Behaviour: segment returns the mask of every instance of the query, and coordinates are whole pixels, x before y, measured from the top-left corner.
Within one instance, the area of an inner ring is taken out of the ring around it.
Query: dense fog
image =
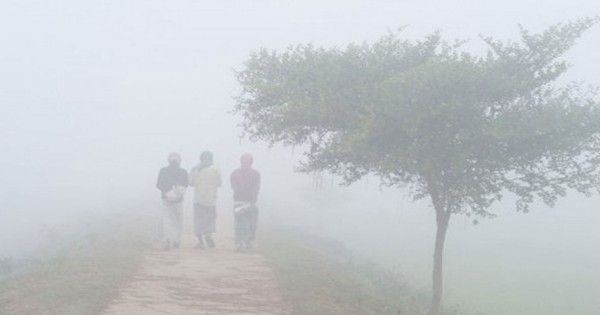
[[[264,174],[261,195],[265,222],[290,226],[338,240],[355,252],[402,273],[415,286],[425,291],[429,286],[434,229],[433,211],[427,201],[414,202],[403,189],[381,188],[375,177],[368,177],[349,187],[339,187],[340,179],[323,173],[320,184],[311,176],[293,172],[302,156],[302,148],[269,147],[240,137],[239,118],[230,113],[239,90],[233,70],[241,69],[250,52],[260,48],[281,49],[300,42],[329,47],[374,40],[392,30],[405,27],[404,36],[417,40],[439,29],[446,39],[465,39],[468,51],[485,52],[479,34],[505,40],[518,38],[518,23],[533,31],[540,31],[552,24],[600,14],[600,2],[586,0],[558,1],[403,1],[17,1],[7,0],[0,3],[0,188],[2,195],[0,210],[0,257],[26,256],[47,240],[48,231],[66,225],[74,227],[125,211],[158,211],[158,193],[154,186],[159,168],[165,165],[168,152],[180,151],[186,170],[195,165],[202,150],[213,150],[216,164],[226,177],[238,165],[240,153],[254,152],[256,168]],[[600,265],[599,200],[571,193],[553,208],[536,203],[529,214],[517,213],[509,197],[494,207],[497,219],[481,219],[478,224],[458,215],[451,220],[446,253],[446,295],[451,303],[491,314],[594,314],[600,306],[595,298],[600,295]],[[582,81],[600,87],[600,25],[586,32],[566,57],[572,66],[564,81]],[[220,192],[221,208],[229,206],[230,191],[226,184]]]

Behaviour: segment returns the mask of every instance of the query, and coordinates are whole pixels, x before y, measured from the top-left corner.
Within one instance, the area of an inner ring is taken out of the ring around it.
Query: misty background
[[[518,39],[518,23],[535,33],[555,23],[600,14],[600,2],[586,1],[441,1],[262,1],[31,1],[1,0],[0,5],[0,185],[0,257],[27,256],[48,241],[48,230],[81,229],[100,218],[122,215],[124,211],[159,212],[158,193],[154,187],[158,169],[165,165],[168,152],[180,151],[186,170],[195,165],[202,150],[212,150],[225,178],[238,166],[240,153],[254,152],[256,167],[264,175],[261,197],[264,221],[337,239],[354,251],[403,274],[412,285],[426,291],[429,285],[434,233],[433,211],[427,202],[415,202],[401,189],[381,188],[374,176],[348,187],[338,187],[340,180],[325,173],[320,178],[293,172],[302,156],[301,148],[272,148],[240,138],[239,119],[230,113],[239,90],[233,71],[241,68],[249,53],[262,47],[279,50],[298,43],[312,43],[317,46],[344,46],[351,42],[372,41],[401,26],[405,37],[417,40],[439,29],[446,39],[466,39],[465,49],[484,53],[480,34],[505,40]],[[449,304],[492,314],[597,314],[600,291],[600,232],[600,198],[570,194],[553,208],[535,204],[529,214],[517,213],[509,197],[493,208],[498,218],[478,220],[456,216],[451,220],[446,249],[446,296]],[[572,66],[564,81],[581,81],[600,87],[600,25],[586,32],[566,57]],[[226,183],[220,192],[220,214],[229,216],[230,189]]]

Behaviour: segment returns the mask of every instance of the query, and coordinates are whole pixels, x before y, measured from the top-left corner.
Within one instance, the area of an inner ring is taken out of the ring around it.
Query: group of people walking
[[[193,187],[194,196],[193,211],[194,233],[199,241],[194,248],[202,249],[206,247],[215,248],[215,243],[212,236],[216,231],[216,220],[217,216],[216,205],[218,190],[222,183],[221,171],[213,165],[213,154],[209,151],[204,151],[200,156],[200,163],[191,169],[189,173],[181,167],[181,156],[177,153],[171,153],[168,157],[168,166],[162,168],[159,173],[156,186],[160,190],[163,209],[163,235],[164,249],[178,248],[181,244],[183,205],[184,196],[188,186]],[[258,214],[256,203],[260,187],[260,173],[252,168],[253,156],[247,152],[241,156],[241,166],[231,173],[230,182],[233,191],[235,239],[235,243],[238,251],[247,251],[252,249],[252,243],[255,239]]]

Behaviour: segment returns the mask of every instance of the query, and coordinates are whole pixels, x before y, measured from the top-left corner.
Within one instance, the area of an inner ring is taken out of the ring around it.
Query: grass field
[[[600,218],[597,206],[600,199],[586,199],[582,198],[565,202],[552,209],[539,205],[529,214],[516,213],[511,205],[497,205],[498,218],[481,221],[475,226],[469,218],[456,216],[451,223],[446,242],[444,265],[444,305],[475,314],[502,315],[599,315],[600,273],[597,268],[600,264],[600,235],[597,231]],[[410,286],[418,291],[428,291],[431,287],[432,254],[435,232],[434,214],[431,209],[402,198],[390,200],[376,194],[363,198],[344,195],[339,198],[331,198],[328,191],[321,194],[325,201],[300,208],[272,213],[278,217],[271,224],[307,231],[329,239],[339,240],[356,254],[367,258],[383,268],[397,271]],[[356,196],[363,196],[366,192],[356,192]],[[311,201],[311,194],[302,198]],[[284,205],[274,209],[287,209]]]
[[[424,314],[426,307],[425,295],[410,289],[399,275],[384,271],[367,262],[359,262],[334,243],[298,235],[276,230],[269,230],[261,233],[261,253],[265,255],[278,276],[283,294],[293,306],[294,315],[373,315]]]
[[[7,315],[68,315],[97,314],[114,298],[117,287],[129,278],[136,269],[138,265],[142,250],[149,247],[153,238],[152,220],[136,218],[120,223],[116,226],[107,228],[103,234],[96,237],[93,243],[88,246],[68,249],[49,260],[34,267],[26,273],[6,278],[0,281],[0,314]]]

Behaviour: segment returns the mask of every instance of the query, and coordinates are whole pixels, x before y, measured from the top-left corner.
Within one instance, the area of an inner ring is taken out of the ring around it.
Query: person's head
[[[174,166],[179,166],[181,162],[181,158],[178,152],[173,152],[168,155],[168,161],[169,165]]]
[[[242,155],[240,161],[241,159],[241,164],[242,168],[251,168],[253,163],[253,158],[252,154],[248,153],[246,153]]]
[[[204,164],[212,164],[213,162],[213,156],[212,152],[208,151],[203,151],[200,156],[200,162]]]

